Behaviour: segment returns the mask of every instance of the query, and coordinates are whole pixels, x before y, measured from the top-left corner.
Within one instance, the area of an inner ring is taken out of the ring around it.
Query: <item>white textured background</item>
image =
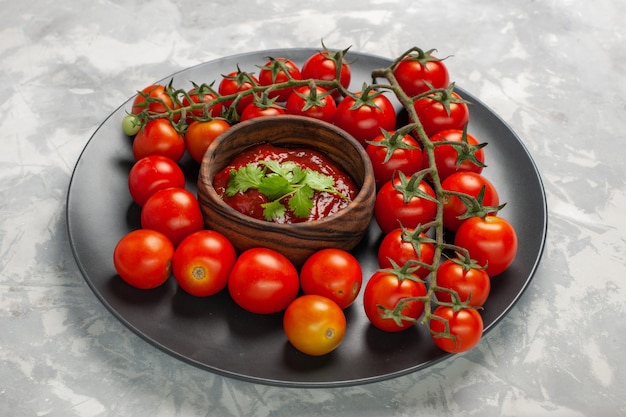
[[[0,329],[0,416],[25,416],[361,416],[626,416],[625,312],[626,204],[625,167],[626,75],[626,3],[619,1],[460,0],[455,2],[391,0],[304,1],[300,0],[212,1],[14,1],[2,0],[0,19]],[[164,354],[129,331],[103,307],[86,285],[72,257],[65,229],[65,198],[72,169],[91,134],[108,115],[137,90],[180,69],[234,53],[282,47],[318,47],[321,39],[328,45],[392,58],[413,45],[438,49],[441,56],[451,55],[451,77],[464,89],[476,95],[513,127],[533,155],[545,183],[550,215],[547,247],[534,281],[510,314],[473,350],[416,373],[388,381],[349,388],[321,389],[286,389],[252,384],[210,374]]]

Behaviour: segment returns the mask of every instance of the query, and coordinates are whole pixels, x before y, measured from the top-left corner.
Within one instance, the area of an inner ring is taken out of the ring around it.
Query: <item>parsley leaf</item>
[[[278,175],[284,177],[288,179],[293,175],[292,172],[297,166],[293,161],[280,162],[275,160],[263,160],[258,162],[261,165],[265,166],[269,170]]]
[[[263,209],[264,207],[263,213],[266,220],[271,221],[285,217],[286,207],[278,200],[274,200],[267,203],[262,204]]]
[[[288,203],[289,207],[294,213],[297,217],[308,217],[311,213],[314,204],[312,199],[314,194],[314,190],[308,185],[304,185],[303,187],[297,189],[289,199]]]
[[[279,199],[287,194],[293,192],[290,182],[285,176],[278,175],[278,174],[273,173],[264,177],[258,187],[259,192],[265,195],[270,199],[274,200]]]
[[[251,188],[258,188],[265,175],[263,168],[255,164],[248,164],[236,170],[231,170],[228,185],[225,193],[229,196],[234,196],[238,191],[244,192]]]
[[[324,191],[333,192],[334,188],[334,179],[330,176],[325,175],[319,172],[311,170],[306,171],[306,184],[310,186],[313,190],[320,191]]]

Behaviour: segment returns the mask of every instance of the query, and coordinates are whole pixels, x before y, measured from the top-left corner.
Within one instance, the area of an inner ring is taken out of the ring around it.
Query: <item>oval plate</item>
[[[283,335],[281,314],[264,316],[247,313],[234,304],[226,291],[209,298],[195,298],[180,290],[172,277],[160,288],[148,291],[131,288],[116,275],[111,255],[118,240],[129,231],[140,227],[140,208],[132,202],[127,187],[127,175],[134,162],[131,141],[121,130],[121,121],[132,105],[132,97],[108,117],[89,140],[74,169],[67,196],[67,223],[71,247],[79,268],[91,289],[112,314],[142,338],[175,357],[218,374],[264,384],[298,387],[325,387],[353,385],[383,380],[423,369],[449,356],[434,345],[425,326],[420,324],[407,331],[396,334],[384,333],[370,326],[364,313],[360,296],[346,311],[348,326],[344,341],[337,350],[323,357],[311,357],[297,352]],[[487,142],[485,175],[493,182],[506,206],[501,215],[509,220],[518,231],[519,251],[514,262],[505,273],[493,279],[491,294],[482,311],[486,333],[507,314],[529,284],[540,260],[547,230],[547,211],[545,194],[538,170],[523,143],[500,118],[473,96],[458,88],[457,92],[472,103],[469,131],[482,142]],[[159,82],[166,83],[171,80],[176,88],[191,88],[191,82],[208,83],[239,67],[244,71],[257,72],[268,56],[290,58],[300,65],[317,49],[278,49],[243,54],[222,58],[181,71]],[[350,52],[348,58],[352,63],[352,91],[359,91],[363,82],[371,82],[370,70],[390,66],[391,59]],[[366,281],[377,267],[376,253],[381,234],[374,221],[368,233],[354,252],[361,263]],[[198,166],[188,158],[181,161],[189,189],[195,193]]]

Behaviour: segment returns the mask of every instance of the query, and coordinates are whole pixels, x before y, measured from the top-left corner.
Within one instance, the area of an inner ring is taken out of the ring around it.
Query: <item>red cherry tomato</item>
[[[289,96],[285,105],[288,114],[305,116],[325,121],[331,124],[334,120],[336,111],[336,104],[330,92],[321,87],[317,87],[313,89],[309,86],[304,86],[298,88]]]
[[[455,235],[454,244],[467,249],[472,259],[476,260],[480,266],[486,266],[486,271],[490,277],[494,277],[505,271],[513,262],[517,253],[518,241],[516,233],[512,225],[506,219],[496,216],[488,215],[484,217],[472,217],[461,224]]]
[[[426,52],[421,51],[405,56],[393,69],[393,73],[400,86],[409,97],[413,97],[431,90],[430,84],[434,89],[446,88],[449,84],[449,74],[446,66],[443,61],[431,55],[429,50]]]
[[[128,180],[129,193],[137,205],[143,206],[150,196],[159,190],[172,187],[185,188],[185,177],[183,172],[179,165],[169,158],[158,155],[153,155],[142,158],[134,164],[129,173]]]
[[[165,113],[169,110],[175,109],[176,107],[172,99],[169,94],[166,86],[157,84],[153,84],[144,88],[134,99],[131,114],[138,114],[145,110],[151,113],[160,114]],[[150,98],[149,103],[146,97]]]
[[[470,350],[477,345],[482,336],[483,328],[483,321],[481,316],[477,310],[469,308],[461,309],[455,312],[452,307],[444,306],[438,306],[432,314],[436,317],[431,319],[429,325],[432,337],[436,345],[443,350],[450,353],[458,353]],[[446,332],[446,324],[447,322],[449,332],[447,337],[442,334]]]
[[[224,235],[212,230],[200,230],[189,235],[176,247],[172,260],[172,269],[174,277],[182,289],[194,296],[203,297],[215,294],[227,287],[228,277],[236,259],[236,252],[232,244]]]
[[[384,94],[373,91],[369,91],[368,95],[365,99],[361,93],[356,93],[355,97],[349,96],[345,97],[339,104],[335,115],[335,124],[349,133],[365,147],[367,142],[373,139],[381,133],[381,129],[390,131],[396,128],[396,117],[395,110],[392,103]]]
[[[130,232],[120,239],[114,250],[113,257],[115,270],[124,281],[134,287],[141,289],[151,289],[161,286],[169,277],[171,273],[171,260],[174,253],[174,246],[166,236],[159,232],[151,230],[139,229]]]
[[[227,130],[231,126],[228,122],[222,119],[213,119],[209,121],[193,121],[188,127],[184,136],[186,148],[188,152],[194,161],[201,163],[202,160],[206,151],[210,145],[216,138]]]
[[[463,130],[453,129],[448,129],[437,133],[430,138],[433,143],[442,142],[459,142],[458,146],[449,144],[437,145],[433,149],[436,166],[440,180],[442,181],[453,173],[460,171],[469,171],[477,173],[481,173],[483,169],[485,160],[484,151],[475,137],[466,133],[465,140],[468,147],[468,152],[464,151],[461,145],[464,141]],[[430,167],[427,153],[423,153],[423,167]]]
[[[218,91],[221,96],[227,96],[240,93],[253,88],[254,86],[259,84],[259,80],[254,75],[238,71],[234,71],[224,76],[220,82],[218,87]],[[253,100],[253,95],[251,94],[241,98],[236,107],[236,111],[240,115],[248,104],[250,104]],[[231,106],[234,100],[228,100],[223,102],[223,106],[227,108]]]
[[[211,88],[203,84],[192,89],[182,98],[181,102],[183,107],[187,107],[193,104],[208,103],[216,100],[218,96]],[[205,120],[210,117],[218,117],[222,114],[223,104],[221,103],[215,103],[208,106],[208,105],[202,108],[191,110],[186,119],[188,124],[193,122],[195,120]]]
[[[454,259],[446,259],[438,268],[436,274],[436,280],[437,286],[450,290],[456,291],[461,302],[469,301],[467,305],[479,307],[483,305],[486,301],[490,292],[490,278],[485,270],[469,265],[465,265],[462,260]],[[452,302],[453,298],[451,293],[446,291],[435,291],[438,300],[444,302]]]
[[[443,103],[432,98],[427,97],[415,101],[414,108],[427,136],[430,137],[441,131],[452,129],[462,130],[469,121],[469,111],[467,105],[456,92],[452,92],[451,97],[448,102],[449,107],[449,111]]]
[[[240,121],[244,121],[256,118],[262,117],[283,115],[287,113],[284,108],[275,104],[269,105],[265,105],[259,102],[253,101],[245,107],[241,114]]]
[[[385,235],[379,247],[377,257],[380,268],[390,268],[394,267],[394,263],[399,266],[403,266],[411,261],[418,261],[428,265],[432,264],[434,257],[434,245],[427,235],[423,233],[415,236],[415,230],[397,228]],[[430,272],[427,268],[421,266],[412,273],[422,279],[426,278]]]
[[[392,270],[377,270],[367,282],[363,296],[363,304],[366,315],[371,324],[382,331],[397,332],[412,327],[422,314],[424,310],[424,303],[419,300],[405,301],[403,306],[395,315],[391,314],[402,299],[425,296],[427,292],[425,285],[421,282],[414,279],[408,278],[401,274]]]
[[[375,178],[378,189],[392,179],[396,171],[402,172],[407,176],[411,176],[418,171],[422,169],[422,151],[417,141],[411,135],[399,135],[394,131],[389,132],[384,132],[380,134],[367,144],[366,151],[372,163]]]
[[[337,66],[338,56],[329,54],[329,51],[320,51],[308,58],[303,65],[301,69],[301,74],[303,79],[325,80],[328,81],[336,79],[337,71]],[[349,64],[342,58],[341,62],[339,82],[341,86],[346,89],[349,87],[351,79],[351,70]],[[332,95],[336,98],[340,96],[339,91],[334,91]]]
[[[338,305],[328,298],[316,295],[302,295],[289,304],[283,316],[283,328],[290,343],[298,350],[308,355],[317,356],[325,355],[336,349],[343,340],[346,329],[346,319],[342,309]]]
[[[149,121],[136,135],[133,142],[133,153],[136,160],[152,155],[161,155],[169,158],[177,162],[181,159],[185,152],[185,144],[183,136],[173,127],[169,120],[165,119],[155,119]]]
[[[362,269],[357,259],[350,253],[341,249],[327,248],[316,252],[307,259],[300,270],[300,283],[302,290],[305,294],[314,294],[323,296],[330,299],[336,303],[343,309],[352,304],[360,291],[362,283]]]
[[[437,207],[434,190],[426,181],[422,180],[417,183],[409,181],[402,174],[382,186],[377,195],[375,203],[374,212],[376,221],[383,233],[387,233],[401,226],[412,228],[429,223],[435,219]],[[431,199],[423,197],[428,195]]]
[[[228,287],[232,299],[242,308],[250,312],[260,314],[270,314],[282,311],[298,296],[299,286],[298,272],[292,263],[282,254],[274,250],[266,248],[251,248],[240,254],[229,276]]]
[[[486,207],[497,207],[499,204],[499,195],[494,185],[486,178],[483,175],[472,172],[457,172],[446,178],[442,183],[442,188],[447,191],[459,192],[477,198],[484,186],[482,205]],[[465,220],[458,217],[465,215],[468,209],[463,201],[455,195],[446,195],[443,200],[443,224],[449,230],[456,231]]]
[[[295,80],[301,80],[302,76],[300,70],[296,64],[289,59],[281,58],[271,58],[261,69],[258,78],[260,86],[265,86],[287,82],[292,79]],[[279,102],[285,102],[293,90],[293,87],[288,87],[271,91],[268,94],[269,98],[275,99]],[[287,69],[286,73],[282,66],[283,66]]]
[[[156,230],[167,236],[172,242],[176,246],[187,236],[196,231],[202,230],[204,226],[204,222],[197,198],[190,192],[181,188],[167,188],[156,192],[147,200],[142,209],[141,214],[141,222],[142,228]]]

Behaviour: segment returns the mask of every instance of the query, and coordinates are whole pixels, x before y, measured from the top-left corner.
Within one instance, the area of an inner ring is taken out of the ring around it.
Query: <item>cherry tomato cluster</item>
[[[365,280],[357,258],[345,251],[330,247],[312,255],[298,271],[284,255],[266,248],[253,248],[238,254],[225,236],[205,228],[196,196],[184,189],[185,179],[178,163],[186,152],[199,164],[210,143],[234,123],[258,117],[293,114],[316,118],[339,126],[358,139],[371,159],[378,191],[373,215],[383,234],[377,255],[380,268],[367,279],[363,293],[364,312],[374,327],[396,333],[412,326],[421,319],[428,323],[434,343],[447,352],[460,352],[473,348],[481,338],[483,325],[479,310],[489,295],[491,278],[503,272],[514,261],[518,239],[511,225],[496,213],[502,208],[496,188],[482,173],[485,163],[484,145],[466,130],[470,121],[468,104],[455,92],[443,60],[434,57],[431,52],[412,47],[388,68],[372,71],[373,80],[384,78],[390,82],[365,84],[361,91],[349,91],[351,76],[345,50],[334,53],[325,49],[309,57],[301,67],[286,57],[269,58],[256,75],[239,70],[223,75],[216,89],[207,84],[196,85],[188,91],[175,89],[170,85],[150,85],[139,93],[121,127],[133,140],[133,152],[136,162],[129,174],[129,191],[135,203],[141,207],[141,228],[123,237],[114,250],[114,264],[121,278],[137,288],[153,288],[164,283],[171,274],[185,291],[196,296],[210,296],[225,289],[240,307],[257,315],[283,312],[284,333],[295,348],[310,355],[323,355],[340,345],[347,326],[343,310],[354,303]],[[399,126],[394,104],[384,93],[393,93],[409,116],[407,125]],[[443,240],[443,229],[454,234],[453,242]]]

